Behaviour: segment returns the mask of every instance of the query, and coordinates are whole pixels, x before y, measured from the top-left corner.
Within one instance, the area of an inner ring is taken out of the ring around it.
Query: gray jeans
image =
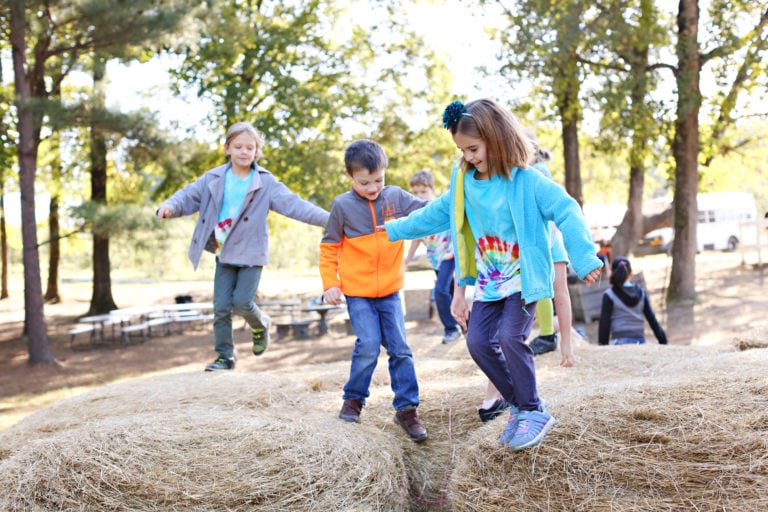
[[[232,315],[233,311],[242,316],[251,328],[263,328],[262,314],[254,300],[258,288],[263,266],[243,267],[220,263],[217,258],[215,272],[213,302],[214,315],[213,326],[215,345],[215,351],[224,358],[234,358],[234,348],[232,326]]]

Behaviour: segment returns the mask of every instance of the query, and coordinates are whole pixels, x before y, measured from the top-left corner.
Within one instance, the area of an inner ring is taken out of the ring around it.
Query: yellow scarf
[[[455,236],[455,240],[458,258],[457,271],[459,280],[469,277],[477,278],[477,268],[475,256],[476,241],[472,233],[471,228],[466,216],[464,204],[464,194],[463,190],[465,173],[458,167],[454,182],[454,214],[456,231]]]

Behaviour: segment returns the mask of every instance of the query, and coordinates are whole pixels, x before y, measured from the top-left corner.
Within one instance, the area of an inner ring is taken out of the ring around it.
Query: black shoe
[[[529,345],[534,354],[535,355],[539,355],[556,350],[557,346],[557,334],[554,334],[546,336],[540,336],[533,340]]]
[[[231,370],[234,370],[235,364],[235,358],[229,359],[219,356],[214,362],[210,364],[205,367],[205,371]]]
[[[478,413],[480,420],[484,423],[488,422],[494,419],[503,413],[503,412],[511,407],[511,404],[502,398],[498,398],[490,408],[486,409],[482,408],[478,409]]]

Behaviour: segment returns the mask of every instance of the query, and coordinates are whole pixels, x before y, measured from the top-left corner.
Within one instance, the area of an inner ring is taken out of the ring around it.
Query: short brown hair
[[[351,177],[354,171],[365,169],[372,173],[388,167],[388,160],[383,148],[377,142],[367,139],[360,139],[351,143],[347,148],[344,155],[346,171]]]
[[[434,177],[432,173],[428,169],[424,169],[415,173],[410,179],[409,184],[412,187],[417,185],[421,185],[426,186],[434,190]]]

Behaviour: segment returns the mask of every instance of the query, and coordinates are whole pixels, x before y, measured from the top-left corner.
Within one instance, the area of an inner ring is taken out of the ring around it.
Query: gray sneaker
[[[460,329],[455,329],[445,334],[442,340],[442,344],[448,344],[454,342],[458,340],[462,337],[462,333]]]

